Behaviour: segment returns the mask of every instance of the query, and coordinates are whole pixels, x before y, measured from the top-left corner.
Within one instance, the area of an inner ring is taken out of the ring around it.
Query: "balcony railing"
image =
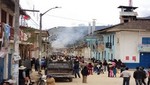
[[[106,44],[106,48],[110,48],[111,50],[112,46],[112,43],[108,42]]]

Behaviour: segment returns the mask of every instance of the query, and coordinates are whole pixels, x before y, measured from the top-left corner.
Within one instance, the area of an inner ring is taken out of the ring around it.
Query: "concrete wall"
[[[137,49],[139,42],[138,44],[139,41],[138,32],[133,32],[123,31],[119,33],[121,34],[119,40],[120,44],[119,49],[120,47],[120,57],[123,62],[127,62],[138,63],[139,61],[139,53]],[[136,61],[131,58],[136,57]]]
[[[141,32],[139,31],[135,32],[124,31],[116,33],[116,37],[117,41],[116,46],[116,50],[115,54],[116,52],[116,57],[120,57],[123,62],[130,63],[139,63],[139,56],[138,45],[141,44],[142,44],[142,37],[150,37],[150,32]],[[136,59],[135,61],[133,57],[136,57]]]

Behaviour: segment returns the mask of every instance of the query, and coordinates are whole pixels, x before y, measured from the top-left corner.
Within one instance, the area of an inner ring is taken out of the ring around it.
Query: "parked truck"
[[[73,73],[73,63],[70,59],[70,61],[53,61],[49,60],[48,62],[47,60],[47,75],[51,75],[52,76],[56,79],[61,79],[70,80],[68,81],[72,82],[74,76]]]

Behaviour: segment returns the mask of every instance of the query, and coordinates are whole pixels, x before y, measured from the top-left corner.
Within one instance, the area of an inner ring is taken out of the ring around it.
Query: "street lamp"
[[[42,47],[42,16],[46,14],[48,12],[53,9],[60,8],[62,7],[56,7],[58,6],[51,8],[44,12],[45,13],[40,13],[40,28],[39,41],[39,55],[40,67],[40,71],[41,69],[41,62],[42,50],[41,45]]]

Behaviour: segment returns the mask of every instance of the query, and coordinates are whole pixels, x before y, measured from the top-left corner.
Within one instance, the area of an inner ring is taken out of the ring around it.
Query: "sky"
[[[68,27],[75,26],[84,25],[88,26],[92,21],[94,19],[96,19],[96,26],[107,25],[114,25],[120,23],[119,16],[120,9],[118,9],[118,6],[122,5],[127,6],[129,5],[129,0],[20,0],[20,4],[23,10],[24,9],[33,9],[41,11],[39,12],[27,12],[31,17],[31,19],[27,21],[29,26],[37,28],[39,28],[39,14],[42,13],[43,13],[49,9],[50,9],[57,6],[62,8],[53,9],[48,12],[42,16],[42,29],[47,29],[60,26],[64,26]],[[136,7],[139,7],[134,11],[138,13],[138,17],[143,17],[150,16],[150,0],[132,0],[132,5]]]

